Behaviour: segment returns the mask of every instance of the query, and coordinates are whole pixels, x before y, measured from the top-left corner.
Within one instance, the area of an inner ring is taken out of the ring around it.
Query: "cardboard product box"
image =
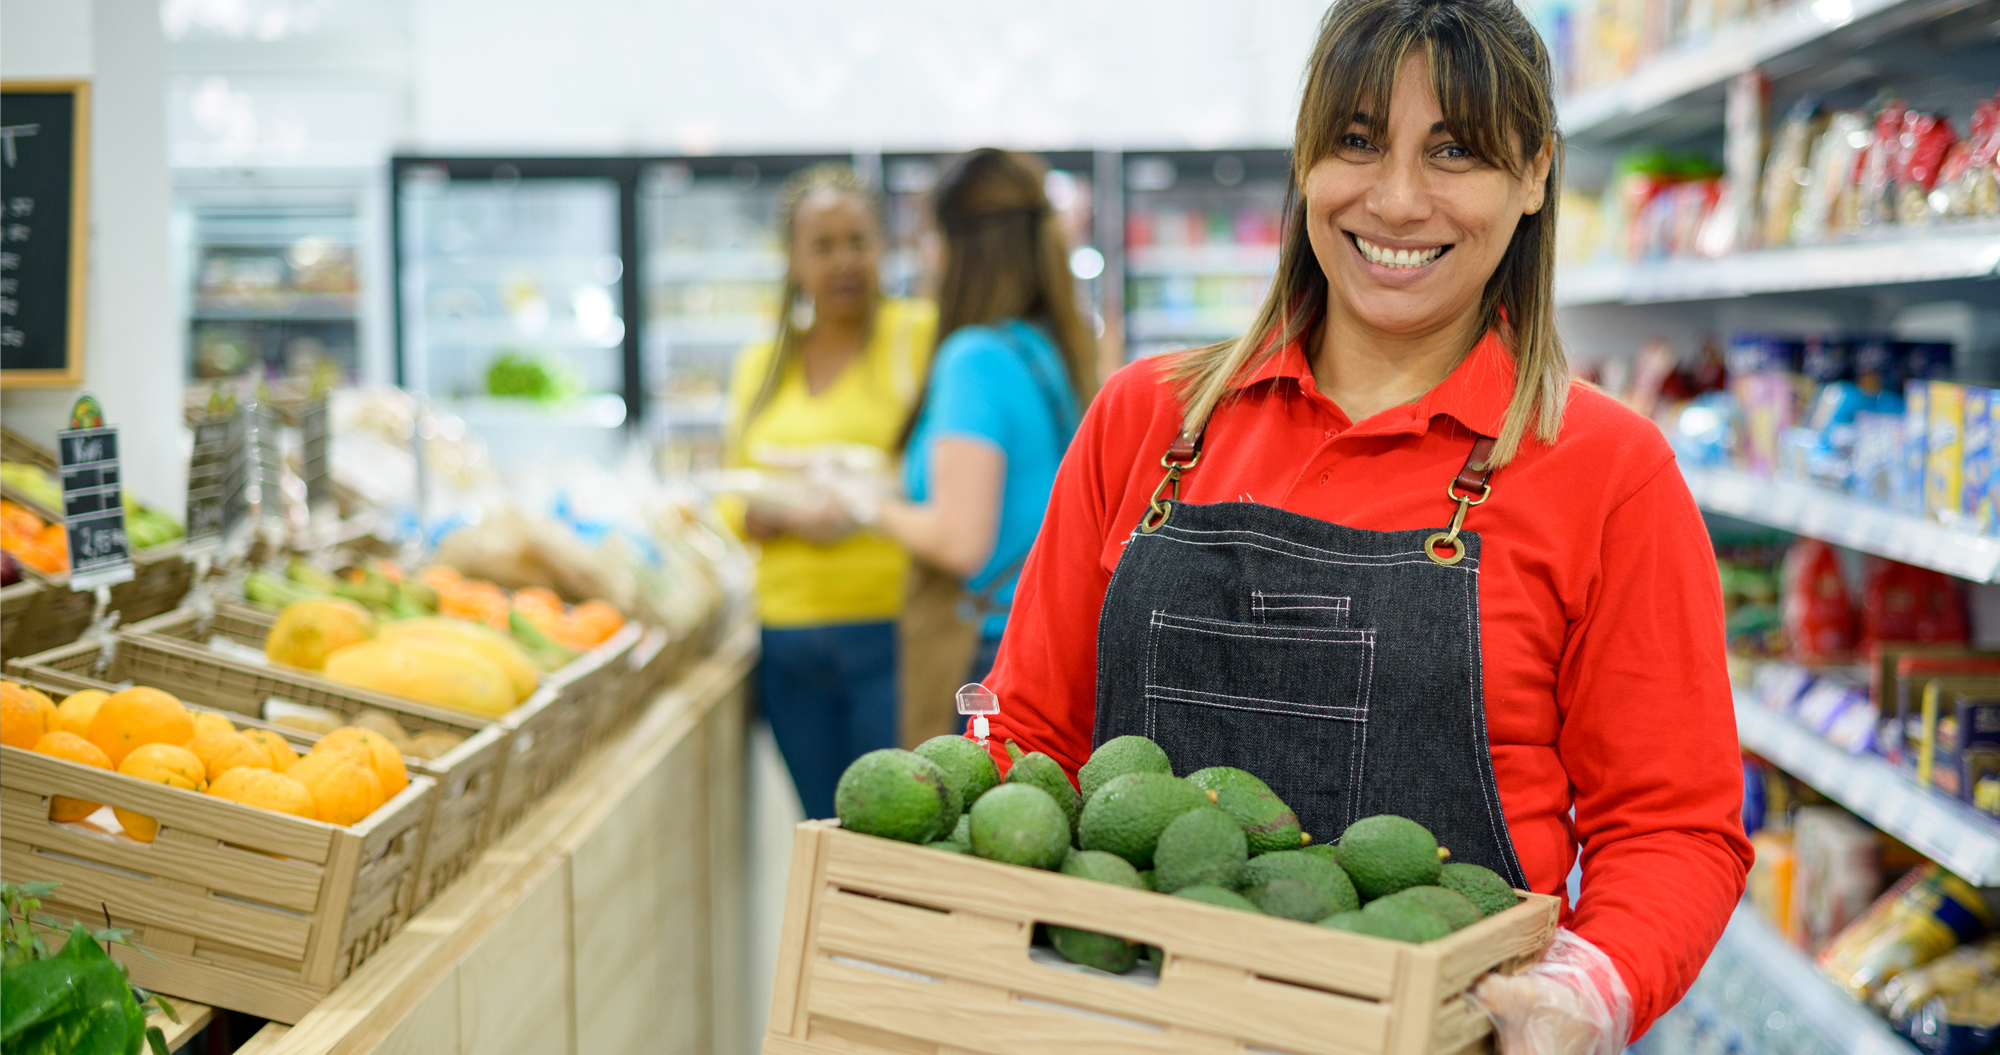
[[[1910,381],[1905,388],[1905,409],[1902,464],[1896,480],[1893,503],[1900,511],[1916,514],[1924,513],[1930,420],[1929,383],[1924,381]]]
[[[1961,524],[1968,527],[1979,527],[1984,510],[1989,504],[1989,487],[1994,462],[1992,444],[1993,437],[1991,409],[1995,394],[1994,390],[1976,386],[1966,386],[1964,390],[1961,433],[1962,441],[1960,499],[1958,509]]]
[[[1967,716],[1971,726],[1963,725],[1954,705],[1961,699],[2000,698],[2000,675],[1933,678],[1923,682],[1917,692],[1918,738],[1912,749],[1915,779],[1920,785],[1931,786],[1955,798],[1967,798],[1968,790],[1962,779],[1961,753],[1966,741],[1967,730],[1982,724],[2000,724],[2000,713],[1984,717],[1975,713]],[[2000,735],[1996,741],[1981,748],[2000,750]]]
[[[2000,815],[2000,683],[1992,679],[1973,679],[1976,685],[1948,680],[1933,683],[1937,697],[1935,706],[1927,707],[1926,742],[1930,757],[1920,761],[1920,776],[1928,775],[1928,785],[1955,796],[1990,815]],[[1934,689],[1926,687],[1927,698]]]
[[[1880,706],[1884,716],[1893,714],[1900,736],[1892,738],[1900,743],[1891,749],[1891,758],[1908,771],[1914,772],[1920,755],[1924,726],[1922,708],[1924,686],[1932,680],[1941,678],[2000,677],[2000,652],[1968,650],[1958,647],[1899,644],[1881,646],[1892,671],[1882,683],[1884,694]]]
[[[1929,411],[1928,458],[1925,474],[1925,513],[1941,520],[1955,519],[1960,509],[1962,487],[1965,386],[1952,382],[1934,381],[1929,383],[1928,407]]]

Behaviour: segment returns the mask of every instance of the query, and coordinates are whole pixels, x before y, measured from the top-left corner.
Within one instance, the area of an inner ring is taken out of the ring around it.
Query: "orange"
[[[231,769],[210,785],[207,793],[246,805],[294,815],[309,819],[315,819],[314,803],[310,792],[297,780],[287,775],[246,766]]]
[[[113,694],[101,703],[89,726],[88,739],[102,749],[115,766],[121,766],[125,757],[135,749],[146,744],[184,745],[194,736],[194,719],[176,697],[163,691],[145,687],[134,687]]]
[[[400,751],[386,736],[374,731],[350,726],[330,732],[314,747],[313,753],[335,750],[345,750],[358,756],[358,761],[371,767],[380,779],[385,799],[394,797],[408,785],[407,770]]]
[[[235,732],[235,727],[229,719],[221,714],[209,711],[198,711],[192,713],[197,737],[204,732],[213,731],[228,733]]]
[[[556,627],[565,614],[565,606],[560,597],[546,587],[529,587],[517,591],[512,598],[513,609],[546,634]]]
[[[283,773],[298,760],[298,755],[289,742],[280,735],[269,730],[252,728],[242,731],[241,735],[262,746],[269,756],[271,770]]]
[[[171,744],[155,742],[140,745],[132,749],[118,766],[118,772],[138,779],[199,792],[206,788],[205,768],[200,758],[185,748]],[[127,834],[142,842],[152,842],[156,837],[159,825],[154,818],[114,806],[114,813]]]
[[[233,731],[220,731],[212,729],[197,733],[185,746],[203,762],[206,779],[211,783],[230,769],[246,766],[254,768],[271,768],[270,754],[264,746]]]
[[[317,818],[324,822],[346,826],[364,819],[386,800],[380,780],[373,768],[358,764],[346,753],[336,750],[308,755],[292,766],[287,775],[301,783],[311,795]]]
[[[106,770],[111,769],[109,761],[101,750],[81,737],[69,732],[55,731],[44,735],[32,748],[35,752]],[[101,807],[99,803],[63,796],[52,796],[48,819],[60,822],[82,821]]]
[[[0,681],[0,743],[31,751],[44,734],[50,730],[48,715],[54,708],[45,711],[42,705],[48,702],[46,697],[36,691],[12,681]]]
[[[564,616],[551,636],[566,647],[582,651],[593,648],[616,633],[625,624],[625,618],[616,607],[602,600],[591,600],[578,605]]]
[[[62,730],[87,738],[91,721],[104,700],[110,695],[103,690],[87,689],[69,695],[57,709]]]

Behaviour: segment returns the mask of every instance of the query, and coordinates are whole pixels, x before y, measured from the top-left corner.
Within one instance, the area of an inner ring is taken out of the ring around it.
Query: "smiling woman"
[[[1421,822],[1458,861],[1486,866],[1519,887],[1557,895],[1580,860],[1580,895],[1539,964],[1476,987],[1507,1055],[1614,1055],[1687,989],[1740,897],[1751,854],[1740,824],[1741,771],[1722,644],[1722,605],[1707,532],[1658,428],[1593,388],[1572,383],[1553,324],[1553,193],[1561,163],[1547,51],[1512,0],[1339,0],[1325,18],[1304,83],[1278,277],[1252,328],[1236,340],[1132,364],[1109,379],[1085,418],[1058,477],[988,684],[1003,702],[993,736],[1077,767],[1106,739],[1140,733],[1161,745],[1177,773],[1224,765],[1258,772],[1322,842],[1364,817],[1389,813]]]

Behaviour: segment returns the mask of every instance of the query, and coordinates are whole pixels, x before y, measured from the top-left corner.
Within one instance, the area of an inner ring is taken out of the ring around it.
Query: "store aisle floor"
[[[767,722],[754,722],[748,740],[748,825],[746,873],[749,953],[746,959],[750,976],[744,992],[747,1048],[743,1055],[754,1055],[762,1047],[781,931],[794,828],[805,817]]]

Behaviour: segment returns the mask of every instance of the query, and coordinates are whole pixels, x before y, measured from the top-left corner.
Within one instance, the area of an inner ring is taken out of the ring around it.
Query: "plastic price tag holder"
[[[998,714],[1000,710],[998,695],[981,683],[974,682],[962,686],[955,695],[958,714],[972,717],[972,728],[974,736],[983,746],[989,738],[990,732],[988,716]]]

